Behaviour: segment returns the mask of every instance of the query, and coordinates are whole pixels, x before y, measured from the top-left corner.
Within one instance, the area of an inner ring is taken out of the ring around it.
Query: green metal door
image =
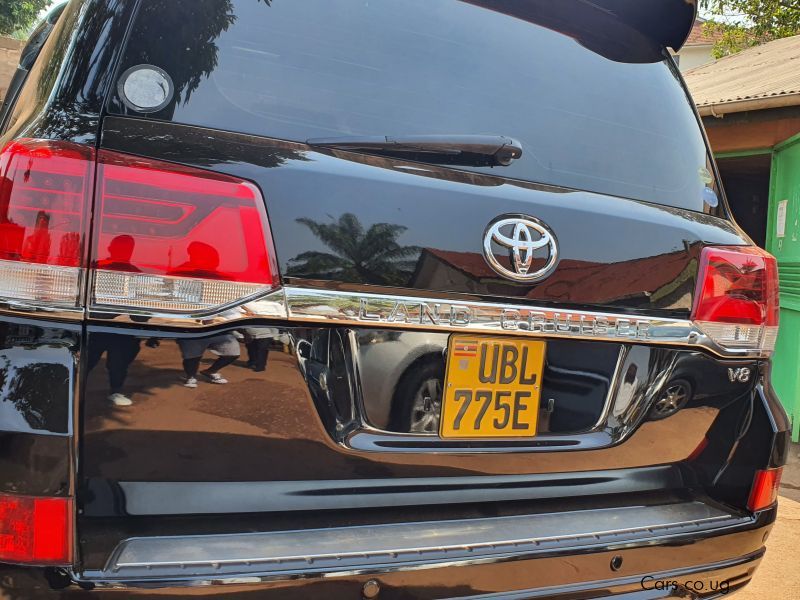
[[[800,134],[774,147],[770,187],[769,216],[767,232],[767,250],[778,258],[780,281],[780,326],[773,366],[773,384],[793,423],[793,438],[796,442],[800,437]]]

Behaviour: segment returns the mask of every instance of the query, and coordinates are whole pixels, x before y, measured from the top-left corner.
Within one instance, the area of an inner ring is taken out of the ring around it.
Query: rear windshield
[[[708,170],[706,147],[689,101],[669,60],[638,64],[609,59],[577,39],[535,23],[460,0],[146,0],[140,6],[119,73],[141,64],[154,65],[169,74],[175,86],[175,98],[150,118],[297,141],[336,136],[439,134],[482,134],[510,136],[521,142],[525,155],[508,167],[476,167],[470,169],[524,180],[592,191],[713,213],[716,197]],[[111,112],[138,114],[115,95],[111,102]]]

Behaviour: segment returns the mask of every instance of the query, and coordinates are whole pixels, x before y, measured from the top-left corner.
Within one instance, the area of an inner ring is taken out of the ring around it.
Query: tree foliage
[[[19,30],[26,30],[33,24],[40,12],[50,4],[51,0],[0,0],[0,34],[9,35]]]
[[[800,0],[700,0],[700,6],[715,19],[706,23],[703,28],[708,35],[719,34],[719,39],[715,44],[713,52],[716,59],[765,42],[800,34]]]

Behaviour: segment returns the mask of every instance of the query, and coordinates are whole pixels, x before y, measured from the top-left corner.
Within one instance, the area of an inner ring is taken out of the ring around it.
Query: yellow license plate
[[[509,338],[454,335],[449,339],[445,388],[440,421],[440,436],[444,438],[484,438],[531,437],[535,435],[540,402],[541,384],[545,352],[545,342],[537,340],[524,340]]]

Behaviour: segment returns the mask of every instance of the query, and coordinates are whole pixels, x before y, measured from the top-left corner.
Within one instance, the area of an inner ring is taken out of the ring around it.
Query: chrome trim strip
[[[667,505],[624,507],[529,515],[427,522],[420,522],[237,534],[136,538],[125,539],[113,551],[102,573],[101,578],[122,579],[163,578],[178,574],[182,576],[217,576],[324,569],[329,573],[359,569],[389,563],[394,567],[423,563],[468,561],[500,555],[526,555],[556,550],[565,551],[605,544],[635,543],[675,534],[695,533],[750,523],[753,517],[737,517],[712,506],[694,501]]]
[[[0,313],[11,316],[22,317],[20,318],[43,317],[57,320],[76,321],[80,322],[84,317],[84,309],[80,308],[47,306],[29,302],[25,302],[17,300],[0,299]]]
[[[509,334],[543,338],[558,338],[680,346],[706,350],[721,357],[736,359],[765,357],[760,349],[726,349],[712,341],[692,320],[642,316],[629,314],[557,309],[537,306],[392,295],[348,292],[288,286],[249,297],[241,302],[204,313],[184,314],[92,306],[87,311],[89,320],[186,328],[203,328],[230,324],[249,319],[262,318],[308,324],[324,324],[484,334]],[[0,300],[0,312],[23,315],[40,312],[56,318],[79,319],[85,314],[82,309],[54,308]]]
[[[559,338],[682,346],[704,349],[723,357],[736,358],[760,357],[760,350],[733,350],[722,348],[707,336],[690,320],[641,316],[627,314],[557,309],[535,306],[403,296],[395,296],[290,287],[284,288],[289,321],[345,325],[490,334],[510,334],[544,338]]]
[[[482,440],[478,446],[473,440],[444,439],[435,434],[422,434],[389,432],[368,426],[364,426],[345,438],[344,443],[346,447],[363,452],[386,452],[399,453],[442,452],[464,454],[486,454],[499,453],[503,454],[589,450],[609,447],[622,439],[605,429],[567,435],[541,434],[529,439]]]
[[[237,304],[228,305],[211,311],[186,314],[153,311],[106,306],[91,306],[88,311],[89,319],[106,322],[144,324],[169,327],[194,328],[203,328],[234,323],[255,318],[286,320],[288,315],[285,303],[285,295],[283,290],[279,289],[256,294]]]
[[[619,351],[616,365],[609,384],[601,415],[590,431],[596,431],[605,427],[608,423],[610,414],[618,392],[618,387],[624,376],[624,370],[627,357],[630,350],[630,346],[621,345]]]

